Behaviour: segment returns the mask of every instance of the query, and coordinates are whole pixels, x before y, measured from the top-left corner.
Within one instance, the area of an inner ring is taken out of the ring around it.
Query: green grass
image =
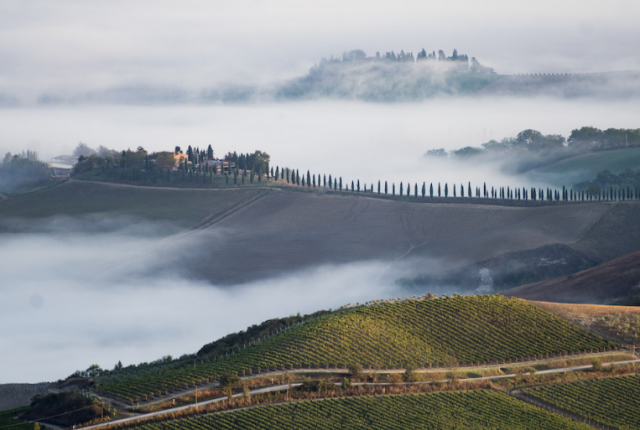
[[[92,182],[80,182],[70,181],[50,188],[0,201],[0,218],[7,220],[19,218],[24,219],[40,219],[58,216],[69,216],[74,217],[98,214],[102,215],[138,217],[151,220],[176,222],[186,227],[194,226],[209,217],[213,218],[226,212],[268,192],[255,188],[243,188],[219,190],[161,189],[119,186]]]
[[[537,430],[586,429],[590,427],[517,400],[503,393],[492,391],[479,391],[387,396],[374,396],[344,398],[260,407],[225,413],[217,413],[197,418],[141,426],[140,430],[194,430],[247,429],[409,429],[482,429],[508,430],[533,429]]]
[[[318,318],[282,331],[266,339],[261,339],[222,356],[200,356],[197,365],[169,369],[135,378],[105,383],[99,387],[101,392],[132,401],[173,389],[183,389],[198,382],[207,382],[226,373],[252,374],[267,370],[345,366],[355,363],[376,368],[428,367],[441,365],[453,357],[461,364],[504,361],[508,363],[515,359],[567,352],[609,348],[617,346],[524,301],[497,296],[458,296],[460,297],[423,300],[410,300],[397,303],[362,307]]]
[[[3,411],[0,411],[0,429],[13,430],[34,430],[35,424],[26,422],[22,420],[12,418],[28,410],[30,407],[23,407],[21,408]]]
[[[560,161],[550,165],[539,168],[525,174],[529,180],[547,182],[559,187],[565,185],[569,187],[576,183],[595,179],[596,175],[606,169],[613,173],[618,174],[629,168],[634,169],[640,168],[640,148],[635,148],[621,149],[606,151],[601,151]]]
[[[570,412],[592,420],[596,422],[622,430],[640,429],[640,375],[633,376],[584,381],[542,387],[526,390],[526,394],[532,396]]]

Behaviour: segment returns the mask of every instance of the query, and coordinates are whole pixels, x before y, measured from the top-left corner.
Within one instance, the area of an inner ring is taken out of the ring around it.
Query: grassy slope
[[[507,360],[545,354],[606,348],[615,345],[597,337],[578,327],[521,300],[510,300],[500,296],[468,296],[430,300],[416,300],[358,308],[321,318],[296,326],[236,353],[207,361],[199,365],[167,370],[159,373],[101,385],[102,392],[130,400],[174,388],[184,388],[188,384],[220,376],[228,372],[241,373],[271,369],[283,366],[287,368],[330,366],[359,363],[365,366],[400,368],[410,365],[419,367],[442,364],[449,357],[454,357],[461,363]]]
[[[140,430],[178,430],[197,427],[204,430],[233,429],[328,429],[501,429],[517,430],[522,429],[550,430],[563,429],[590,429],[586,424],[576,423],[568,419],[517,400],[503,393],[483,390],[479,391],[411,395],[355,397],[303,402],[254,408],[228,413],[218,413],[195,419],[142,426]]]
[[[556,163],[533,170],[524,176],[530,180],[535,181],[549,182],[559,187],[563,185],[570,186],[578,182],[595,179],[596,175],[600,172],[606,169],[613,173],[617,174],[622,172],[628,168],[635,169],[640,168],[640,148],[631,148],[606,151],[596,152],[560,161]]]
[[[264,190],[247,188],[224,190],[200,190],[139,188],[96,183],[71,181],[51,188],[0,201],[0,218],[40,219],[57,216],[83,216],[97,214],[105,215],[138,217],[153,220],[177,222],[187,227],[196,225],[208,217],[219,215],[252,199],[265,194]]]
[[[568,411],[608,426],[623,430],[640,429],[640,375],[616,378],[610,378],[554,385],[526,390],[526,393]]]
[[[618,342],[631,342],[638,343],[640,340],[640,307],[634,306],[619,306],[560,303],[531,301],[531,303],[555,315],[584,327],[591,331],[608,339]]]

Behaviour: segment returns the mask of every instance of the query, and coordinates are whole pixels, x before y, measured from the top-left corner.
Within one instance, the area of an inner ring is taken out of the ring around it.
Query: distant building
[[[59,155],[61,156],[54,157],[51,159],[51,163],[54,164],[64,165],[73,167],[77,162],[79,157],[72,155]]]
[[[220,173],[222,174],[230,172],[230,169],[235,169],[235,162],[231,162],[222,160],[209,160],[205,162],[207,166],[212,169],[216,169],[216,173]]]
[[[57,178],[65,178],[69,177],[72,171],[73,167],[67,164],[55,163],[49,163],[48,165],[51,169],[52,177]]]

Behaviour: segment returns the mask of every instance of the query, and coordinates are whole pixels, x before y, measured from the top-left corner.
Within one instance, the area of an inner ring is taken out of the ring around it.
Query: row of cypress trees
[[[587,193],[583,190],[579,191],[562,187],[562,191],[549,188],[504,187],[490,188],[484,183],[482,188],[476,186],[473,190],[470,181],[466,188],[462,183],[460,186],[437,183],[437,189],[431,182],[427,191],[426,181],[420,187],[416,182],[413,186],[413,197],[459,197],[469,197],[513,200],[550,201],[589,201],[636,200],[640,199],[640,190],[628,188],[613,188],[600,190],[600,194]],[[371,193],[376,193],[373,182],[368,188],[366,183],[361,187],[360,180],[352,181],[343,187],[342,177],[334,178],[330,175],[311,174],[309,170],[301,176],[298,170],[276,167],[275,171],[271,168],[271,175],[276,181],[280,180],[297,186],[320,187],[343,191]],[[377,189],[377,194],[396,195],[396,184],[392,183],[390,188],[386,180],[383,185],[378,180]],[[398,196],[412,196],[412,187],[410,183],[405,185],[401,182],[398,188]]]

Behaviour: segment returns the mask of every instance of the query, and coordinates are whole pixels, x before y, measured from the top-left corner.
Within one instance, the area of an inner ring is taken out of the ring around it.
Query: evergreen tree
[[[403,194],[403,185],[401,181],[400,184],[399,195],[402,196]]]
[[[316,174],[312,175],[312,180],[314,189],[316,186],[316,175],[314,175]]]
[[[460,191],[461,198],[462,197],[464,197],[464,188],[463,184],[461,184]]]
[[[423,182],[422,191],[422,197],[424,198],[426,195],[426,182]]]
[[[441,197],[441,186],[439,182],[438,185],[438,197]]]
[[[430,197],[433,198],[434,192],[433,185],[434,184],[430,183]]]
[[[326,189],[327,184],[327,180],[326,175],[325,173],[323,176],[323,185]]]
[[[389,194],[388,193],[388,185],[387,181],[385,181],[384,192],[385,195]]]
[[[445,198],[448,197],[448,185],[446,182],[445,185],[444,190]]]
[[[393,183],[392,186],[392,195],[395,196],[395,183]]]
[[[299,187],[300,185],[300,178],[299,171],[300,170],[296,169],[296,183]]]
[[[329,184],[329,188],[332,189],[333,187],[333,181],[331,173],[329,176],[329,181],[328,179]]]
[[[211,145],[208,145],[207,152],[207,158],[210,160],[212,160],[214,156],[214,152]]]
[[[311,185],[311,178],[309,170],[308,169],[307,176],[307,187],[310,187]]]
[[[379,196],[381,192],[381,182],[379,179],[378,184],[378,191],[377,189]]]
[[[471,199],[472,195],[472,191],[471,186],[469,181],[468,186],[468,195]]]
[[[357,191],[359,194],[360,190],[360,183],[358,179],[357,181]]]
[[[414,189],[414,197],[417,197],[418,195],[418,186],[416,182]]]
[[[275,180],[277,181],[280,175],[279,170],[279,166],[276,166],[275,175]]]
[[[354,187],[354,182],[352,179],[351,187],[351,191],[353,192],[355,188]]]
[[[305,179],[303,175],[302,182],[302,187],[306,186],[305,185]]]
[[[456,196],[456,189],[455,185],[456,184],[452,185],[453,195],[454,199]]]
[[[484,193],[483,195],[486,199],[487,195],[487,192],[486,181],[484,184]]]

